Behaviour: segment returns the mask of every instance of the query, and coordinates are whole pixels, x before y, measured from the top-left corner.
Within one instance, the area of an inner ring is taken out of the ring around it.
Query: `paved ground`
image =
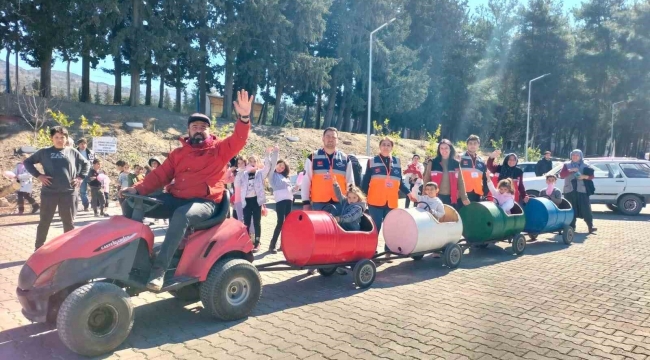
[[[438,259],[426,258],[420,262],[400,261],[381,267],[374,285],[365,291],[352,289],[351,276],[309,277],[303,272],[263,273],[263,296],[251,317],[238,322],[222,323],[212,320],[199,303],[183,303],[167,295],[144,294],[132,299],[136,307],[136,320],[132,333],[124,345],[108,358],[228,359],[287,358],[313,359],[382,358],[457,358],[488,359],[541,358],[576,359],[580,358],[643,359],[650,356],[650,224],[650,211],[646,210],[640,217],[629,218],[607,212],[604,207],[595,206],[599,235],[585,236],[586,227],[580,221],[575,244],[569,247],[548,240],[552,236],[541,236],[542,241],[529,244],[523,257],[512,256],[506,244],[482,250],[467,251],[459,269],[447,271]],[[37,216],[0,217],[0,359],[78,358],[62,345],[55,330],[43,324],[32,324],[23,317],[14,294],[19,269],[33,249]],[[275,213],[271,212],[264,222],[263,244],[268,244]],[[84,224],[96,219],[81,213],[77,223]],[[49,238],[61,233],[61,224],[55,222]],[[281,260],[282,255],[262,256],[257,261]]]

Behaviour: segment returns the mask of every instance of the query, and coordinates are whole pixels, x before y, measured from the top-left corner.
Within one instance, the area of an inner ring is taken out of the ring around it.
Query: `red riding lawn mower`
[[[31,321],[55,323],[62,342],[71,350],[81,355],[94,356],[110,352],[119,346],[129,335],[134,321],[134,312],[129,297],[147,291],[146,286],[156,250],[153,245],[154,236],[150,228],[142,223],[145,213],[162,203],[157,199],[138,195],[124,194],[130,206],[134,208],[133,219],[117,216],[68,232],[49,241],[27,260],[19,275],[17,293],[25,317]],[[216,318],[225,321],[240,319],[249,315],[261,296],[261,277],[253,264],[252,243],[244,225],[239,221],[229,218],[229,194],[225,192],[214,216],[189,229],[165,276],[165,283],[160,292],[169,292],[174,296],[183,300],[201,300],[205,308]]]

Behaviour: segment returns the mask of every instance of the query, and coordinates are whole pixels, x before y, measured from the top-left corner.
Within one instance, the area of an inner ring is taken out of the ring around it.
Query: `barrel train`
[[[388,251],[377,253],[378,235],[375,225],[368,215],[363,215],[360,231],[344,231],[329,213],[322,211],[293,211],[286,219],[282,229],[282,250],[287,260],[257,265],[258,271],[271,271],[313,269],[325,277],[334,274],[337,268],[346,268],[352,271],[354,282],[357,287],[364,288],[371,286],[375,279],[377,266],[394,259],[409,258],[420,260],[427,254],[435,253],[441,255],[444,265],[451,269],[455,268],[460,264],[464,251],[471,247],[483,248],[498,242],[505,241],[510,243],[514,254],[521,255],[526,247],[526,233],[533,242],[542,233],[561,233],[563,242],[568,245],[572,242],[574,233],[570,225],[575,213],[566,199],[558,207],[547,198],[530,198],[524,209],[516,204],[509,215],[493,202],[487,201],[471,203],[458,211],[445,204],[445,215],[438,220],[427,210],[419,207],[393,210],[386,216],[383,225],[383,234]]]

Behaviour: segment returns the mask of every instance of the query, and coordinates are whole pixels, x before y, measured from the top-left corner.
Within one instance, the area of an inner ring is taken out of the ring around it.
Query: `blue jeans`
[[[80,199],[85,210],[89,207],[89,201],[87,193],[88,181],[87,179],[84,179],[80,185],[79,194],[80,192]]]
[[[378,232],[379,233],[381,229],[384,220],[386,216],[392,209],[386,205],[381,207],[375,206],[368,206],[369,213],[374,222]],[[384,246],[385,251],[389,251],[388,250],[387,246]]]

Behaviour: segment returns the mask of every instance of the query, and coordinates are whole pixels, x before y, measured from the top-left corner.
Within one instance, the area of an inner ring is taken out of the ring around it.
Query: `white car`
[[[532,177],[536,177],[535,169],[537,164],[537,162],[519,162],[516,167],[520,168],[523,172],[523,177],[526,178]],[[553,167],[554,167],[561,163],[562,162],[552,161]]]
[[[586,159],[595,170],[594,178],[595,194],[590,197],[590,203],[595,204],[605,204],[610,210],[617,211],[627,215],[637,215],[650,199],[650,161],[627,158],[592,158]],[[546,189],[546,181],[545,176],[538,177],[524,178],[524,184],[527,194],[538,196],[542,189]],[[564,180],[558,178],[563,164],[559,164],[547,173],[558,176],[556,187],[563,190]]]
[[[361,175],[362,179],[366,171],[368,161],[371,157],[363,155],[355,155],[359,162],[362,168]],[[299,185],[297,190],[295,190],[293,194],[294,200],[301,199],[301,192],[300,185],[302,184],[297,184]],[[298,174],[290,176],[290,178],[291,184],[295,186],[298,175],[296,175]],[[357,184],[358,187],[361,184]]]

